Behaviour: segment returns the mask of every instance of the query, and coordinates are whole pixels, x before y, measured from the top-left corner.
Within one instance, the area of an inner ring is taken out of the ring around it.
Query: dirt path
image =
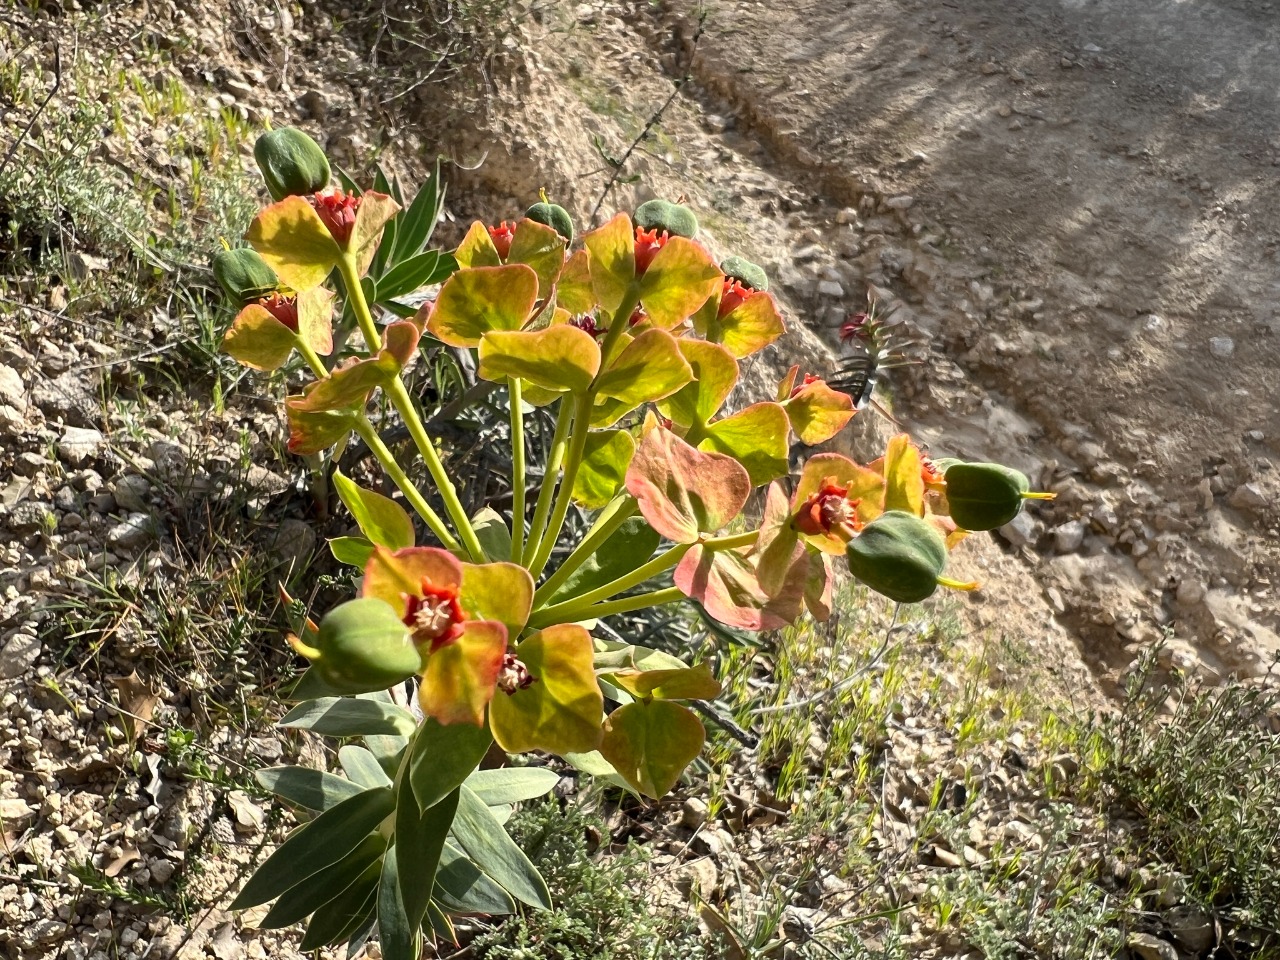
[[[1014,534],[1057,608],[1102,664],[1118,666],[1165,628],[1189,644],[1175,652],[1213,672],[1254,670],[1279,643],[1276,455],[1280,450],[1280,278],[1277,273],[1280,203],[1271,187],[1280,158],[1280,41],[1266,32],[1271,7],[1243,4],[1038,2],[1015,11],[1001,3],[810,2],[790,4],[713,2],[695,71],[706,97],[732,108],[742,132],[766,146],[758,161],[817,191],[829,204],[856,204],[857,217],[837,214],[824,245],[885,298],[900,300],[938,359],[897,382],[907,415],[942,448],[1037,464],[1062,497],[1054,510]],[[672,3],[666,14],[689,38],[694,24]]]

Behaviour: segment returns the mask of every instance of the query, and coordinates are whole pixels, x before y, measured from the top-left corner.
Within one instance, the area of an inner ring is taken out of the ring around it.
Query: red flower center
[[[637,225],[634,252],[636,276],[640,276],[644,274],[657,254],[670,238],[668,231],[655,229],[648,231]]]
[[[504,657],[503,663],[496,681],[496,688],[511,696],[518,691],[527,688],[538,680],[517,657],[514,653],[506,653]]]
[[[499,224],[488,228],[491,239],[501,260],[505,261],[509,256],[516,226],[508,221],[504,221]]]
[[[421,585],[421,596],[405,595],[406,611],[402,621],[413,631],[413,641],[419,645],[429,643],[432,653],[455,640],[461,633],[465,615],[460,605],[456,589],[449,587],[437,587],[424,578]]]
[[[724,277],[721,299],[718,310],[718,318],[723,318],[735,309],[756,291],[741,281],[731,277]]]
[[[789,395],[789,399],[795,397],[804,390],[804,388],[814,383],[822,383],[823,379],[817,376],[806,374],[802,382],[794,386]]]
[[[922,479],[926,485],[937,485],[944,482],[944,476],[942,472],[938,470],[933,461],[926,457],[922,459]]]
[[[299,325],[297,302],[296,297],[282,295],[278,293],[274,293],[258,300],[258,305],[262,307],[287,328],[294,333],[298,333]]]
[[[598,325],[594,316],[588,314],[573,318],[569,321],[570,325],[586,332],[594,338],[598,338],[607,333],[607,329],[602,328]]]
[[[848,487],[839,485],[834,477],[826,477],[818,491],[810,496],[801,506],[794,518],[795,528],[805,534],[817,536],[835,533],[845,539],[849,539],[864,526],[858,519],[857,510],[860,500],[851,500],[847,498]]]
[[[309,200],[319,217],[329,230],[335,241],[344,250],[348,245],[361,199],[358,195],[346,194],[341,188],[329,188],[312,195]]]

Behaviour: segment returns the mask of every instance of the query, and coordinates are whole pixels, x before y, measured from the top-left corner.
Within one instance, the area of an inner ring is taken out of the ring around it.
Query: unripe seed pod
[[[529,207],[525,213],[525,217],[536,222],[552,227],[567,243],[572,242],[574,235],[574,229],[571,217],[562,206],[547,202],[539,202]]]
[[[646,201],[637,209],[633,218],[636,225],[646,230],[666,231],[670,236],[678,236],[692,238],[698,230],[698,221],[692,210],[687,207],[659,199]]]
[[[728,277],[736,280],[756,291],[767,292],[768,288],[768,278],[763,268],[738,256],[730,256],[720,263],[720,269]]]
[[[874,519],[846,545],[846,555],[850,571],[854,577],[875,591],[897,602],[909,603],[922,601],[936,592],[947,557],[946,544],[942,535],[934,525],[908,512],[891,510]]]
[[[315,649],[302,651],[312,662],[312,668],[327,685],[336,691],[350,695],[386,689],[420,672],[423,666],[422,658],[409,630],[388,603],[374,598],[361,598],[344,603],[325,614],[313,639]]]
[[[254,249],[246,247],[221,251],[213,258],[212,269],[216,280],[237,309],[276,292],[279,285],[278,276]]]
[[[1025,499],[1049,499],[1053,495],[1029,493],[1029,480],[1023,473],[997,463],[971,463],[955,462],[946,466],[945,473],[947,501],[951,518],[960,528],[971,531],[985,531],[997,529],[1013,520],[1018,514]]]
[[[277,201],[293,195],[309,195],[325,189],[329,184],[331,173],[328,159],[317,143],[303,131],[290,127],[285,127],[262,134],[255,143],[254,155],[272,198]]]

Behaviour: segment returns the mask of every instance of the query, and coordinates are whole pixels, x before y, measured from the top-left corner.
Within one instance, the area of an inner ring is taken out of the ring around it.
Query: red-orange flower
[[[516,227],[510,221],[504,221],[488,228],[491,239],[500,258],[505,261],[509,256]]]
[[[834,533],[848,540],[863,527],[858,519],[857,510],[860,500],[851,500],[847,498],[848,486],[840,486],[834,477],[826,477],[819,490],[802,503],[793,518],[794,528],[807,535],[820,536]]]
[[[801,382],[795,385],[790,392],[789,398],[794,398],[810,385],[816,383],[820,383],[824,382],[822,378],[817,376],[806,374]]]
[[[607,329],[599,326],[594,316],[587,314],[569,320],[570,325],[585,332],[598,339],[607,333]]]
[[[722,292],[718,310],[718,317],[722,318],[726,316],[757,291],[748,285],[737,279],[726,276],[723,283]]]
[[[668,231],[656,229],[646,230],[642,227],[637,226],[634,249],[635,271],[637,276],[643,275],[650,265],[657,254],[670,238]]]
[[[921,467],[922,479],[926,486],[936,486],[944,483],[944,475],[928,457],[921,457]]]
[[[345,249],[348,244],[361,200],[360,196],[346,193],[340,188],[329,188],[309,196],[309,201],[322,221],[326,225],[338,246]]]
[[[273,293],[260,299],[256,302],[291,332],[297,333],[299,328],[297,298],[293,296],[287,296],[277,293]]]

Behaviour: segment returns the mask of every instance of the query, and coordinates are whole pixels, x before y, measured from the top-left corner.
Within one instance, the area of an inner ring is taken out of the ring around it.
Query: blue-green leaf
[[[362,875],[336,898],[323,906],[314,915],[298,948],[305,952],[347,939],[366,922],[367,918],[375,909],[378,881],[381,871],[381,861],[374,861]]]
[[[549,892],[544,880],[528,858],[496,819],[482,800],[465,785],[460,790],[460,799],[453,830],[454,838],[478,867],[517,899],[531,906],[548,909],[551,905]]]
[[[288,802],[312,810],[321,811],[326,810],[362,792],[364,788],[349,780],[323,771],[301,766],[283,766],[256,770],[254,776],[263,787]]]
[[[377,908],[380,949],[385,960],[418,960],[418,926],[410,921],[401,895],[402,887],[399,875],[398,843],[389,848],[383,860],[377,895]],[[406,861],[412,858],[412,852],[406,855]]]
[[[348,778],[363,787],[372,788],[390,786],[392,781],[373,754],[365,747],[349,744],[339,748],[338,758],[344,772]]]
[[[340,895],[363,875],[368,868],[383,855],[387,845],[386,840],[379,833],[369,833],[354,850],[339,862],[314,874],[281,895],[266,915],[257,925],[261,929],[278,929],[299,922]]]
[[[287,713],[276,725],[286,728],[308,729],[318,734],[337,737],[349,737],[385,734],[411,736],[418,725],[411,713],[392,704],[360,698],[340,697],[325,697],[299,704]]]
[[[443,907],[454,913],[465,914],[505,915],[515,913],[515,904],[511,897],[491,878],[486,875],[463,853],[452,844],[446,843],[437,873],[433,896]]]
[[[395,841],[398,848],[405,853],[405,858],[399,863],[401,898],[410,927],[416,930],[421,924],[429,902],[444,844],[453,822],[458,800],[458,790],[454,791],[431,807],[419,809],[411,786],[406,777],[400,784],[395,829]]]
[[[409,777],[419,808],[427,809],[450,794],[474,771],[492,743],[492,737],[487,727],[479,727],[466,723],[443,725],[428,717],[416,733],[410,764]]]
[[[538,798],[550,792],[559,781],[561,775],[545,767],[512,767],[486,770],[477,770],[466,779],[465,784],[488,806],[514,803]]]

